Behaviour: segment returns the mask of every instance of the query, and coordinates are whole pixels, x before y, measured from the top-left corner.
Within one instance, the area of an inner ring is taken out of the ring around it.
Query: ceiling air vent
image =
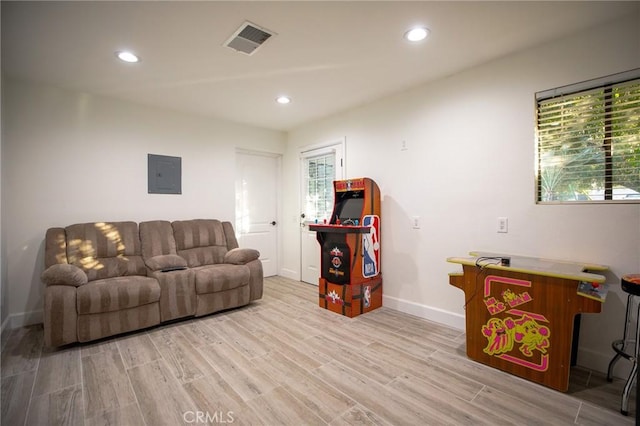
[[[245,22],[225,43],[224,45],[244,54],[252,55],[263,43],[276,34],[249,22]]]

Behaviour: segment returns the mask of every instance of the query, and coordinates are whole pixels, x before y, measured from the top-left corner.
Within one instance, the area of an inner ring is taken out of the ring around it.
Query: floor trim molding
[[[9,315],[6,320],[9,329],[14,329],[22,327],[36,324],[43,323],[43,310],[36,310],[38,311],[23,312]],[[5,327],[3,323],[3,332]]]
[[[591,369],[606,374],[608,370],[608,366],[614,354],[613,351],[609,354],[604,354],[587,349],[578,348],[577,365]],[[630,373],[632,364],[623,358],[622,358],[616,363],[613,374],[614,377],[621,378],[626,380]]]
[[[383,306],[405,313],[436,322],[464,331],[465,329],[465,316],[448,311],[394,297],[393,296],[383,295]]]
[[[296,281],[300,281],[300,276],[298,272],[296,271],[284,268],[281,268],[280,273],[279,275],[283,277],[291,279]]]
[[[10,316],[7,316],[0,327],[0,333],[4,333],[8,326],[10,322]]]

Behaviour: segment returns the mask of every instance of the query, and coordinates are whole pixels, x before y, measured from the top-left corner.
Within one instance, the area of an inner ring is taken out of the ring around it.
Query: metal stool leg
[[[628,401],[630,392],[634,384],[636,379],[637,363],[639,353],[640,335],[640,326],[638,326],[640,323],[640,302],[638,305],[636,330],[635,345],[634,356],[630,359],[633,363],[631,371],[624,388],[622,396],[621,412],[624,416],[628,415]],[[625,335],[626,338],[626,332]]]
[[[613,370],[615,365],[622,355],[623,355],[627,339],[627,334],[633,300],[633,294],[628,294],[625,319],[623,337],[621,340],[617,340],[612,343],[612,347],[616,353],[612,360],[610,362],[608,368],[607,379],[608,383],[613,381]]]

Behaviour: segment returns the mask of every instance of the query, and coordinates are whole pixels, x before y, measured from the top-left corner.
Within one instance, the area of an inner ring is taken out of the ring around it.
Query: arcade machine
[[[317,232],[317,239],[321,247],[321,276],[319,280],[319,305],[324,308],[351,318],[378,308],[382,306],[382,278],[380,270],[380,191],[376,183],[368,178],[334,181],[334,209],[329,223],[311,224],[308,229]]]

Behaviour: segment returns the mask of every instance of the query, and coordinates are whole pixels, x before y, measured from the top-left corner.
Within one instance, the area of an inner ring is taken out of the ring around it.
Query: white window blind
[[[305,182],[306,188],[305,213],[308,220],[312,220],[316,219],[320,221],[330,218],[333,210],[333,181],[335,178],[335,154],[333,151],[329,153],[305,159]]]
[[[604,202],[608,201],[627,202],[640,202],[640,69],[624,73],[536,94],[537,106],[537,202]]]

